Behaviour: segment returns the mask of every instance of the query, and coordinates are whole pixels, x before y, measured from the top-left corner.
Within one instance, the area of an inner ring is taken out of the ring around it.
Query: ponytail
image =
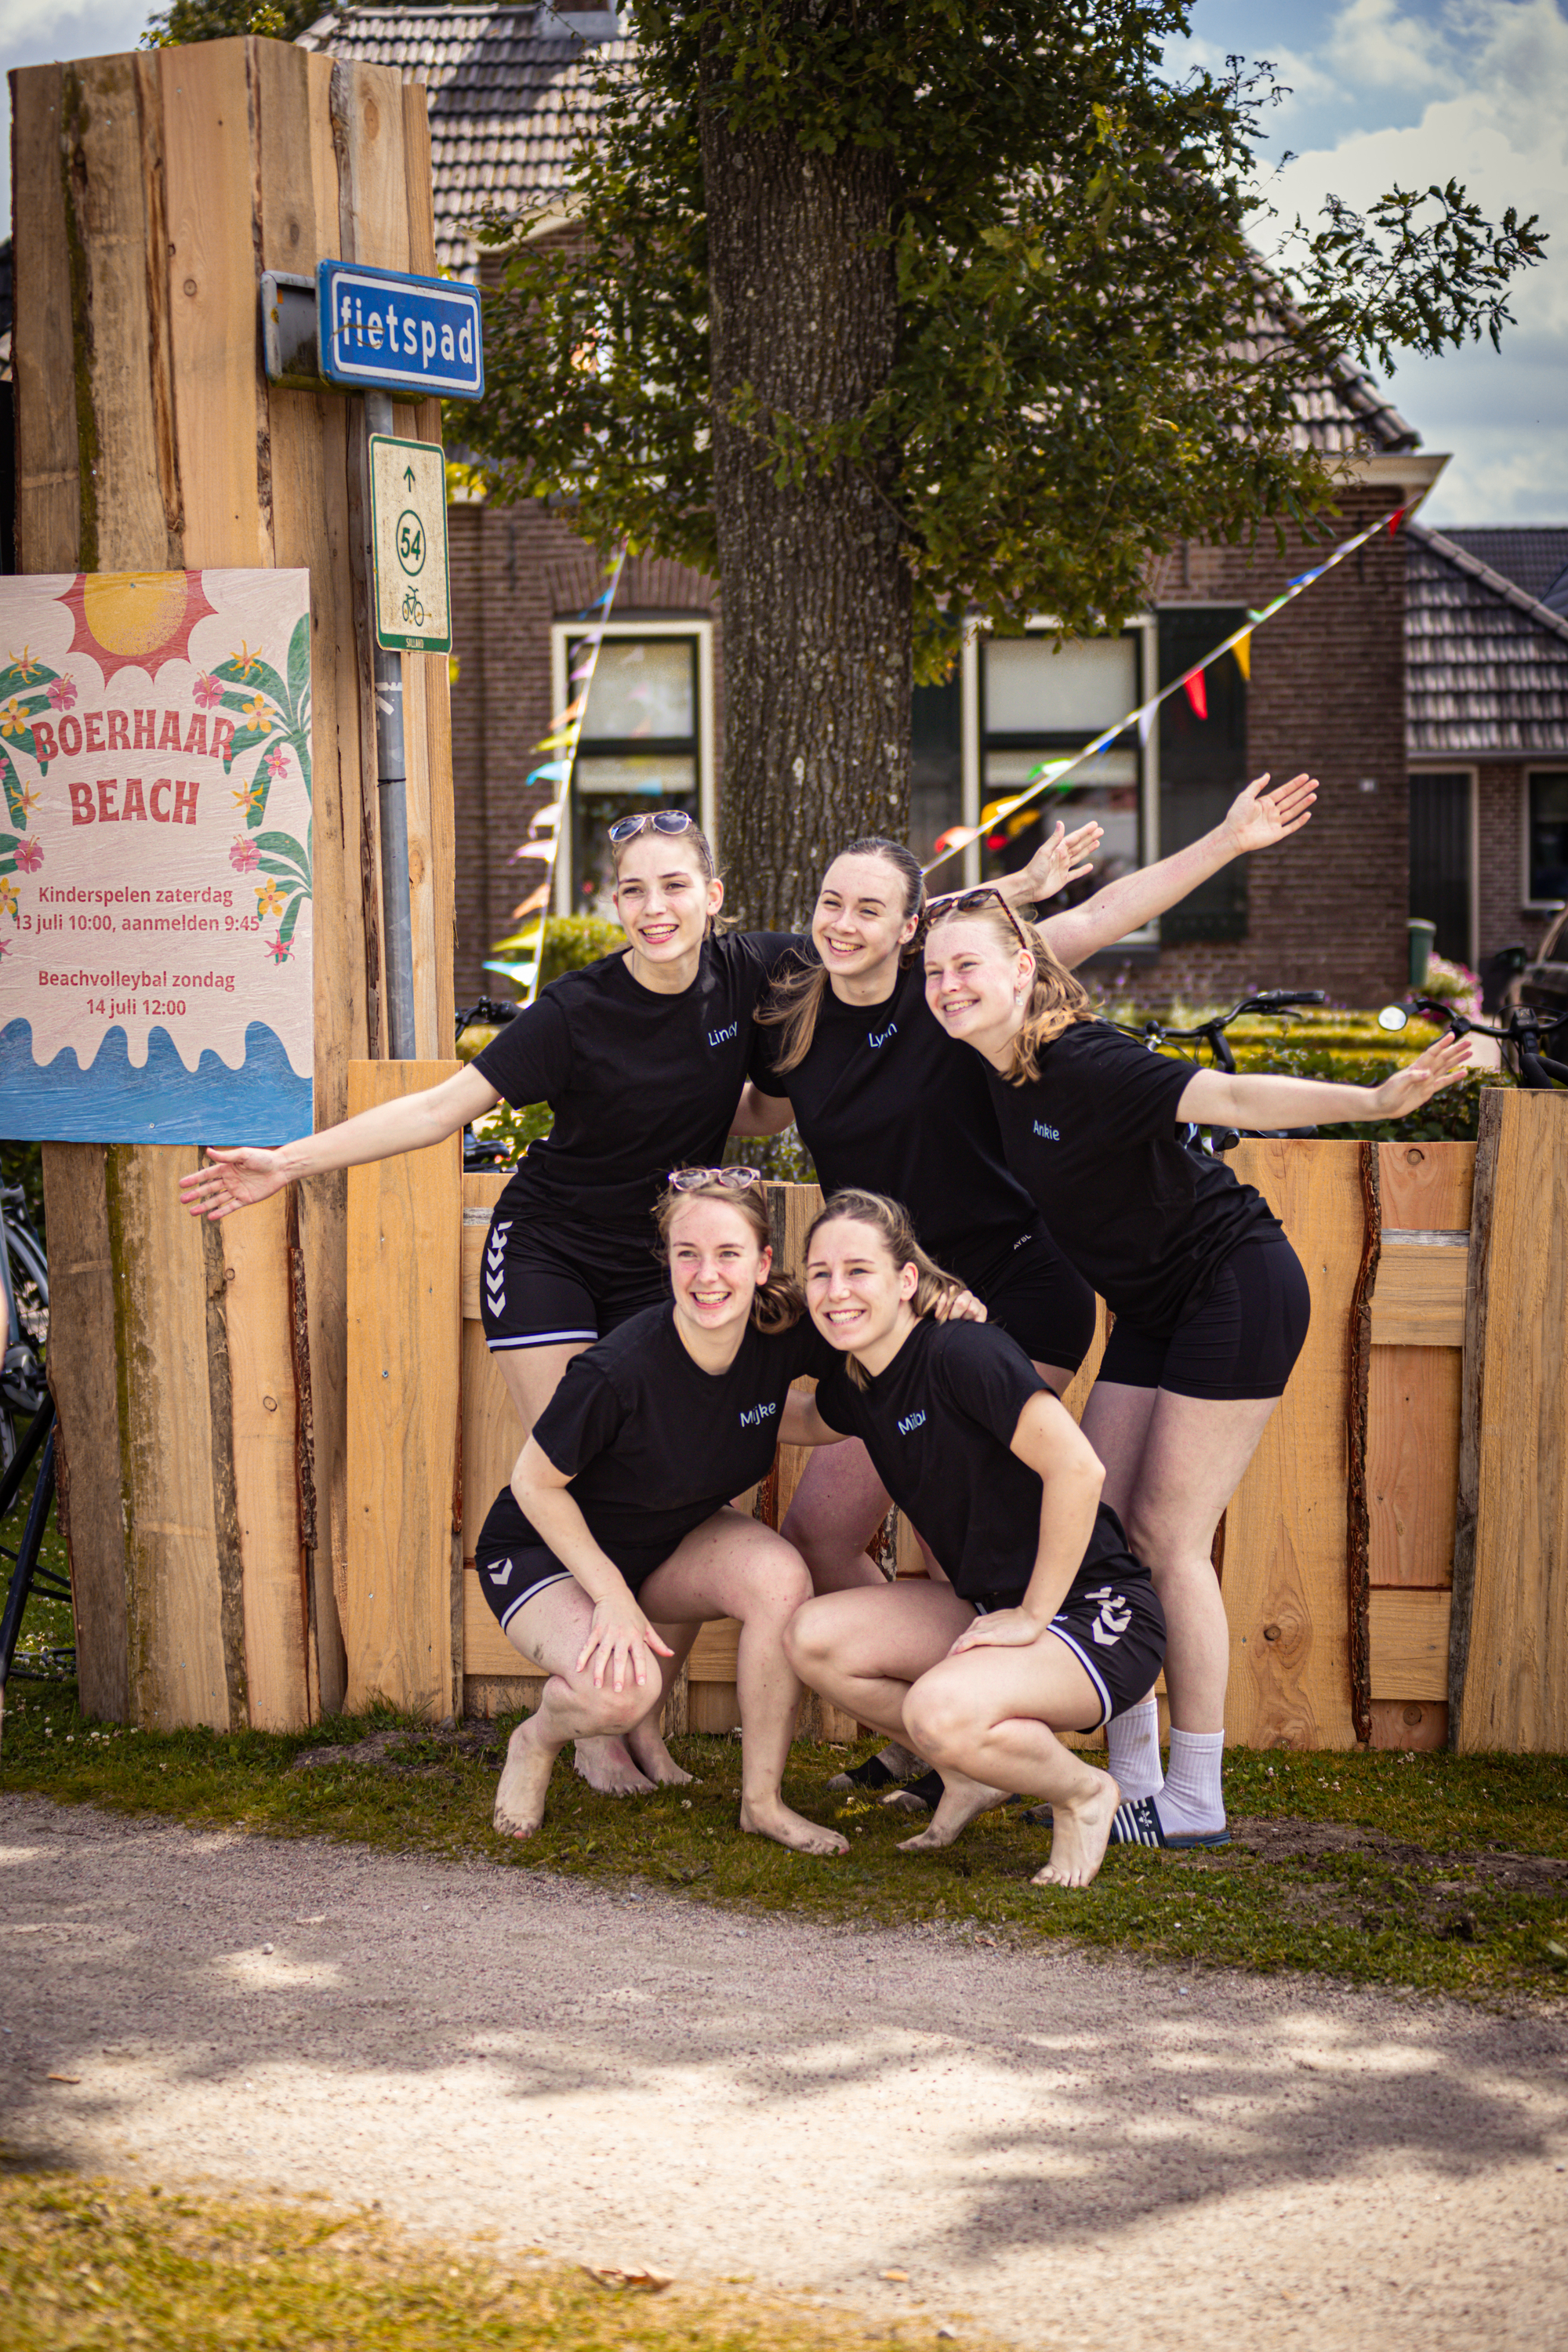
[[[887,1253],[896,1268],[912,1264],[917,1271],[917,1286],[910,1306],[917,1319],[927,1318],[945,1294],[963,1286],[958,1278],[942,1270],[921,1246],[908,1212],[896,1201],[869,1192],[847,1187],[834,1193],[812,1223],[805,1239],[805,1255],[806,1258],[816,1232],[829,1223],[846,1221],[871,1227],[879,1235]],[[849,1380],[860,1389],[868,1385],[868,1374],[851,1355],[844,1365]]]
[[[1100,1017],[1086,990],[1058,960],[1036,924],[1012,919],[994,897],[984,903],[941,906],[931,919],[930,929],[954,919],[984,923],[1011,959],[1021,942],[1034,955],[1035,971],[1020,1029],[1013,1040],[1011,1063],[1005,1074],[1010,1084],[1021,1085],[1039,1078],[1039,1054],[1073,1024]]]
[[[681,1203],[702,1199],[717,1200],[736,1210],[751,1226],[760,1248],[773,1249],[775,1265],[778,1258],[768,1202],[762,1184],[736,1190],[716,1181],[679,1191],[668,1187],[653,1211],[661,1255],[668,1260],[670,1229]],[[766,1281],[756,1287],[751,1311],[752,1321],[765,1337],[792,1328],[805,1313],[805,1297],[797,1282],[790,1276],[773,1271]]]
[[[810,1050],[828,982],[827,970],[818,961],[795,964],[774,978],[768,998],[754,1015],[758,1024],[781,1028],[780,1051],[773,1066],[775,1075],[784,1075],[800,1066]],[[851,841],[837,856],[876,856],[893,865],[903,882],[905,899],[904,920],[918,918],[924,907],[924,883],[920,865],[906,845],[879,835]],[[913,941],[902,959],[907,962],[917,950]]]

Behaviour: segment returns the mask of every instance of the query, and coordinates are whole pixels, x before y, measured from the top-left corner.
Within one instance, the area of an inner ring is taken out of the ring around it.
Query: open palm
[[[192,1214],[216,1222],[240,1209],[258,1204],[285,1187],[289,1180],[281,1166],[281,1153],[268,1149],[241,1147],[211,1150],[204,1166],[180,1178],[180,1200]]]
[[[1270,780],[1267,772],[1247,785],[1233,803],[1224,822],[1235,855],[1246,855],[1272,846],[1308,824],[1319,788],[1317,779],[1301,772],[1270,793],[1265,790]]]

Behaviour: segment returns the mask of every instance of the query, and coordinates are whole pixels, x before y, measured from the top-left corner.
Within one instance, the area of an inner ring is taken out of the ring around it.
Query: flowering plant
[[[1479,975],[1468,967],[1434,953],[1429,957],[1425,982],[1420,992],[1434,1000],[1450,1005],[1454,1011],[1472,1019],[1481,1018],[1481,984]]]

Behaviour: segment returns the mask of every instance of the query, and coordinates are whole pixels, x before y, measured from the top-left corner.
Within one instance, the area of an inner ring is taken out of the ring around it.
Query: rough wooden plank
[[[151,230],[136,60],[129,55],[81,60],[66,68],[62,86],[74,341],[85,370],[87,397],[79,415],[91,420],[92,457],[81,478],[86,569],[105,572],[174,568],[180,562],[178,543],[172,549],[161,479],[159,417],[150,359],[155,343],[149,302]]]
[[[451,1710],[453,1687],[452,1517],[460,1421],[459,1236],[462,1179],[459,1139],[454,1136],[437,1146],[349,1171],[348,1264],[348,1544],[343,1619],[350,1708],[359,1708],[379,1695],[409,1710],[438,1717]],[[362,1063],[349,1066],[349,1114],[439,1083],[461,1066],[455,1062]]]
[[[79,1685],[82,1711],[89,1717],[124,1722],[128,1709],[126,1526],[121,1479],[121,1436],[116,1367],[115,1312],[102,1145],[58,1143],[45,1149],[44,1175],[52,1316],[47,1370],[58,1410],[58,1509],[70,1564]]]
[[[28,572],[74,572],[80,568],[80,496],[69,252],[67,230],[61,123],[63,69],[58,63],[13,70],[13,182],[15,214],[15,312],[13,355],[16,442],[16,512],[18,569]]]
[[[1390,1240],[1383,1248],[1372,1305],[1372,1339],[1374,1346],[1458,1348],[1463,1346],[1468,1252],[1465,1246],[1449,1243],[1415,1244]]]
[[[1476,1145],[1464,1142],[1432,1142],[1418,1144],[1385,1142],[1377,1145],[1383,1223],[1385,1227],[1428,1230],[1469,1227]]]
[[[214,1495],[204,1232],[177,1200],[177,1176],[197,1165],[195,1147],[154,1150],[113,1145],[106,1159],[108,1219],[116,1297],[119,1400],[127,1525],[129,1719],[145,1727],[169,1728],[189,1724],[232,1727]]]
[[[1374,1750],[1428,1751],[1442,1749],[1448,1744],[1448,1709],[1445,1701],[1418,1701],[1407,1699],[1373,1700],[1371,1746]]]
[[[1447,1697],[1451,1596],[1447,1590],[1376,1590],[1371,1594],[1370,1617],[1373,1689],[1380,1698],[1415,1701],[1437,1701]]]
[[[1450,1584],[1458,1495],[1461,1384],[1461,1353],[1451,1348],[1385,1346],[1372,1349],[1369,1392],[1367,1478],[1370,1517],[1370,1582],[1374,1587],[1446,1587]]]
[[[1378,1154],[1374,1143],[1363,1140],[1358,1146],[1363,1212],[1362,1259],[1351,1301],[1347,1392],[1347,1475],[1346,1592],[1352,1716],[1358,1742],[1371,1738],[1368,1607],[1370,1584],[1371,1517],[1368,1499],[1367,1451],[1372,1333],[1371,1297],[1379,1269],[1381,1241]],[[1215,1536],[1216,1570],[1222,1580],[1226,1526],[1223,1517]]]
[[[298,1481],[299,1435],[289,1290],[289,1198],[279,1195],[217,1228],[226,1266],[235,1488],[244,1568],[243,1614],[247,1690],[250,1727],[279,1731],[304,1728],[310,1719],[307,1670],[308,1594],[305,1589]]]
[[[1456,1632],[1449,1696],[1456,1747],[1552,1752],[1568,1750],[1568,1377],[1563,1343],[1563,1300],[1568,1295],[1568,1128],[1558,1095],[1496,1090],[1483,1096],[1472,1236],[1473,1276],[1466,1339],[1459,1509],[1454,1574]]]
[[[474,1560],[477,1540],[489,1512],[501,1488],[508,1484],[522,1444],[521,1428],[516,1408],[485,1342],[482,1328],[478,1321],[464,1321],[462,1338],[463,1423],[462,1427],[462,1554],[465,1564]]]
[[[159,51],[163,105],[171,341],[176,382],[175,437],[184,515],[185,564],[268,565],[271,562],[270,465],[265,392],[257,362],[257,264],[249,160],[250,110],[246,41],[237,37]]]
[[[1095,1333],[1088,1353],[1074,1378],[1064,1393],[1062,1401],[1075,1420],[1080,1422],[1088,1397],[1096,1379],[1109,1336],[1110,1325],[1104,1301],[1097,1297]]]
[[[487,1602],[476,1570],[468,1565],[463,1576],[463,1644],[466,1682],[473,1678],[500,1678],[520,1675],[525,1663],[520,1652],[510,1643]]]
[[[1353,1744],[1345,1598],[1351,1307],[1362,1263],[1364,1231],[1359,1144],[1335,1141],[1244,1141],[1231,1159],[1237,1174],[1264,1192],[1301,1258],[1311,1292],[1312,1327],[1285,1396],[1226,1514],[1224,1592],[1232,1641],[1226,1729],[1235,1744],[1254,1746],[1348,1747]]]

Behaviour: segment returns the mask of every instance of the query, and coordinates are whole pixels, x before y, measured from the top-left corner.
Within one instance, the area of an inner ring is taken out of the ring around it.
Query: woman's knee
[[[812,1674],[830,1664],[833,1658],[832,1621],[834,1613],[829,1598],[813,1599],[808,1592],[784,1627],[784,1649],[790,1665],[801,1678],[810,1684]]]
[[[973,1706],[952,1676],[926,1677],[912,1685],[904,1702],[903,1714],[907,1737],[921,1755],[940,1768],[944,1762],[956,1765],[973,1748],[981,1729]]]

